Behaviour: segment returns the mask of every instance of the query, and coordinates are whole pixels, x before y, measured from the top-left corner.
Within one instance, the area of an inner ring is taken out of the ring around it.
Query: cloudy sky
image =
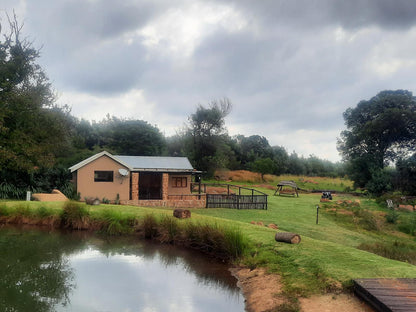
[[[42,47],[39,61],[60,96],[59,103],[71,105],[74,116],[99,121],[107,114],[145,120],[155,125],[168,136],[174,134],[187,120],[198,104],[206,105],[213,100],[227,97],[233,102],[233,109],[226,121],[229,134],[264,135],[272,145],[283,145],[290,154],[293,150],[307,157],[311,154],[334,161],[340,160],[336,147],[336,139],[344,128],[342,113],[349,107],[353,107],[361,100],[370,98],[383,90],[406,89],[415,93],[416,79],[416,0],[242,0],[237,1],[159,0],[1,0],[0,10],[1,22],[6,23],[5,12],[12,14],[14,8],[20,22],[24,22],[23,34],[34,40],[35,47]]]

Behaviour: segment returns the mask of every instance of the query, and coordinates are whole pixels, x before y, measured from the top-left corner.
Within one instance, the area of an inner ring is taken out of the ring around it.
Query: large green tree
[[[210,174],[216,166],[223,166],[218,164],[218,159],[224,159],[224,154],[231,152],[221,148],[227,146],[223,143],[228,139],[225,123],[225,118],[231,110],[232,106],[230,99],[225,98],[224,99],[213,101],[206,107],[199,105],[195,113],[191,114],[188,119],[189,123],[187,134],[190,141],[187,145],[188,147],[188,154],[191,158],[195,167],[201,170],[208,171]]]
[[[31,43],[25,39],[20,38],[21,27],[15,18],[10,20],[10,33],[6,34],[0,42],[0,169],[24,172],[31,172],[37,167],[50,167],[54,162],[56,155],[62,152],[69,142],[67,125],[66,121],[69,110],[58,107],[55,103],[55,98],[48,79],[36,60],[39,56],[39,51],[33,48]]]
[[[119,119],[121,118],[106,116],[108,117],[101,122],[92,126],[96,128],[98,142],[96,143],[101,147],[99,148],[107,149],[112,152],[125,155],[146,156],[160,156],[165,152],[166,146],[165,138],[156,126],[154,126],[143,120],[127,119]]]
[[[338,149],[343,157],[343,159],[349,163],[348,172],[354,181],[356,186],[363,187],[371,180],[373,176],[380,176],[380,172],[388,163],[396,160],[399,156],[404,155],[413,150],[416,142],[416,100],[411,92],[403,90],[398,90],[394,91],[382,91],[369,100],[364,100],[358,103],[357,107],[347,109],[344,113],[344,118],[347,129],[341,132],[341,136],[338,140]]]

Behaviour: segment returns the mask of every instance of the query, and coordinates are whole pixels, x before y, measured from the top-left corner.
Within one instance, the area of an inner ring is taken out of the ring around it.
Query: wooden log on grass
[[[182,219],[183,218],[190,218],[191,216],[191,212],[189,210],[183,209],[176,209],[173,211],[173,215],[174,217]]]
[[[277,232],[275,236],[275,240],[279,242],[284,242],[294,244],[299,244],[301,240],[301,239],[300,235],[294,233],[286,232]]]

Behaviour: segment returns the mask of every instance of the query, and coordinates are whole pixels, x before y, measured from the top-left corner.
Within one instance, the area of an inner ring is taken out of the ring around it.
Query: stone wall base
[[[140,206],[147,207],[160,207],[183,208],[205,208],[206,206],[206,201],[204,197],[203,199],[197,200],[199,199],[183,200],[133,200],[121,201],[121,204],[126,205]]]

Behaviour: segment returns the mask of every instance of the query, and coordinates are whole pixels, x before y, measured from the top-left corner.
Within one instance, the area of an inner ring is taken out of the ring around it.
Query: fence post
[[[229,197],[230,193],[230,186],[231,185],[227,184],[227,194]]]

